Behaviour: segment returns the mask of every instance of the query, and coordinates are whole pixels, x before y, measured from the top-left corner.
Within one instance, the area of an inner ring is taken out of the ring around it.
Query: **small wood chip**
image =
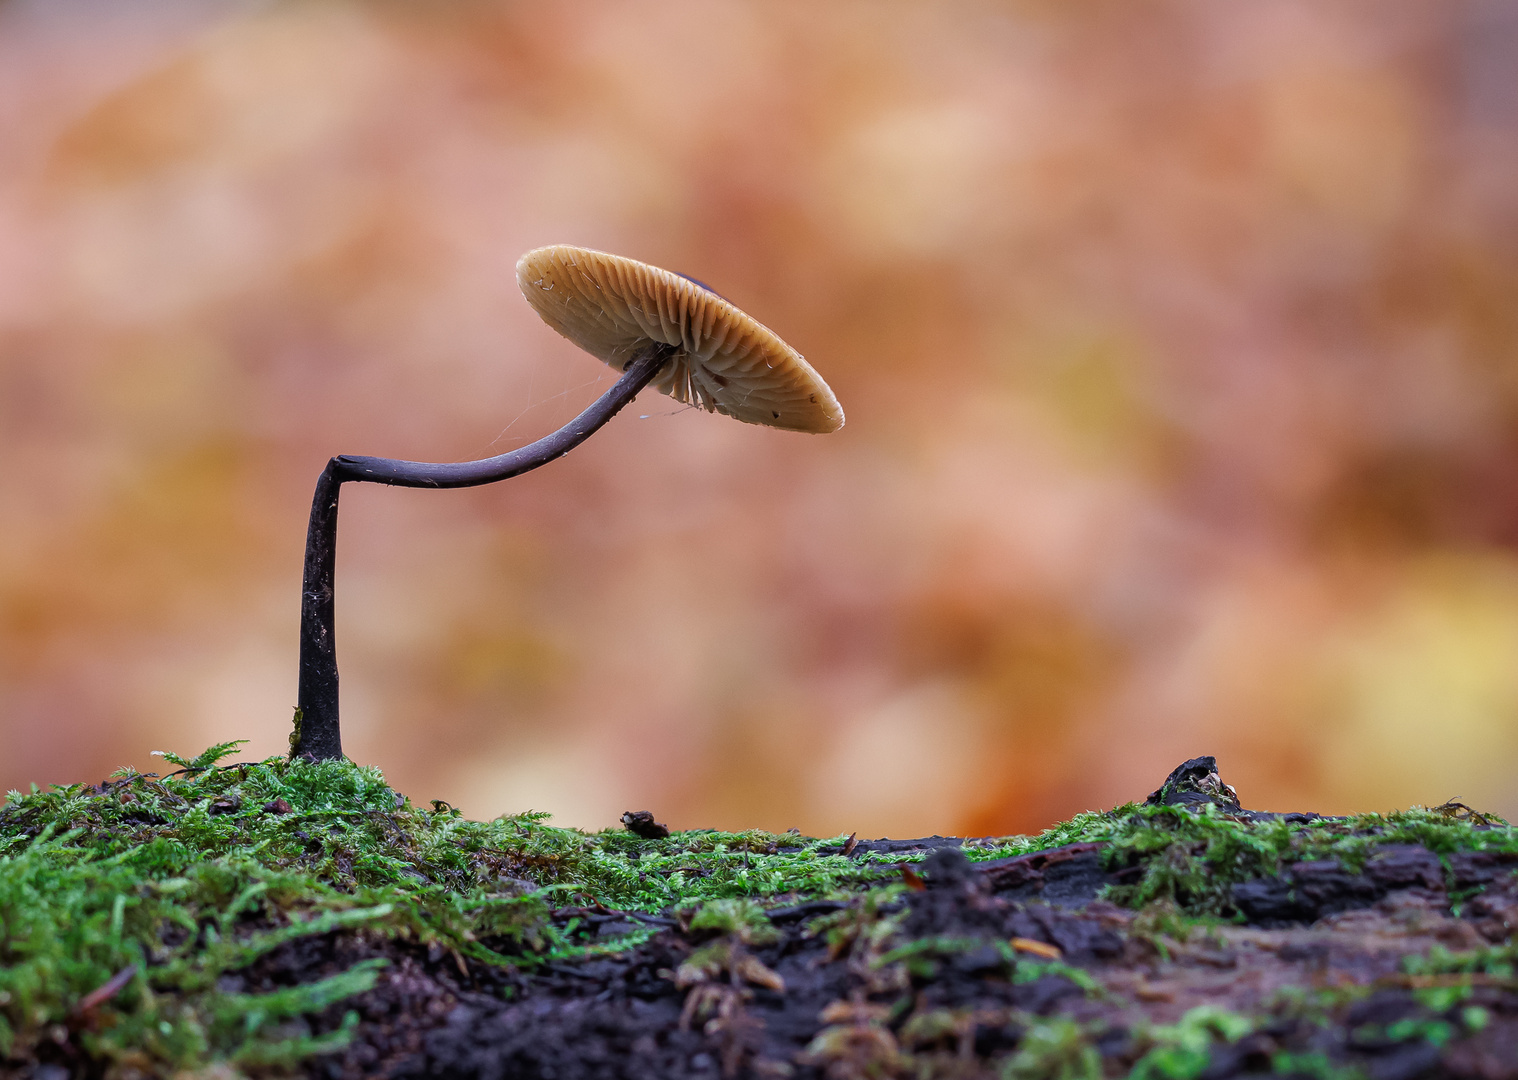
[[[857,833],[851,833],[844,845],[841,854],[845,857],[851,855],[858,846]]]
[[[1015,937],[1010,940],[1011,947],[1016,951],[1026,953],[1050,960],[1059,960],[1062,956],[1062,950],[1057,946],[1034,939]]]
[[[890,1017],[891,1006],[871,1003],[860,1000],[835,1000],[825,1007],[818,1016],[824,1024],[873,1023],[883,1022]]]
[[[620,819],[627,829],[642,838],[651,840],[667,838],[670,834],[670,830],[663,824],[655,821],[652,812],[645,810],[640,811],[626,811]]]
[[[778,993],[784,993],[786,988],[783,977],[762,963],[757,957],[745,952],[737,961],[734,968],[736,974],[750,984],[764,987]]]
[[[909,889],[916,891],[924,891],[927,887],[923,879],[907,863],[901,863],[898,867],[903,880]]]
[[[1491,987],[1512,988],[1518,985],[1518,981],[1511,977],[1477,972],[1417,975],[1399,974],[1386,976],[1378,980],[1376,985],[1422,989],[1454,987]]]
[[[133,965],[123,969],[101,986],[79,1000],[72,1010],[77,1015],[85,1014],[112,998],[128,985],[138,969]]]

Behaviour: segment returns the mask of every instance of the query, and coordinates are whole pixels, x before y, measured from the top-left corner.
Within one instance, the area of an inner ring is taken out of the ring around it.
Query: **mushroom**
[[[814,433],[828,433],[843,427],[844,415],[835,396],[806,360],[772,331],[697,280],[629,259],[566,244],[528,251],[517,263],[518,282],[528,301],[553,329],[617,370],[625,370],[637,354],[652,343],[674,347],[670,363],[653,382],[656,389],[678,400],[749,423]]]
[[[560,245],[532,250],[517,263],[519,287],[548,325],[623,374],[611,388],[570,423],[534,443],[495,457],[462,463],[429,463],[350,455],[333,456],[318,479],[309,521],[303,576],[298,700],[289,756],[313,760],[340,760],[339,683],[334,634],[334,584],[338,504],[341,484],[352,481],[425,488],[471,487],[507,479],[562,457],[596,431],[649,384],[680,400],[748,422],[799,431],[830,432],[843,426],[843,414],[833,393],[805,360],[774,333],[698,281],[636,261],[581,248]]]

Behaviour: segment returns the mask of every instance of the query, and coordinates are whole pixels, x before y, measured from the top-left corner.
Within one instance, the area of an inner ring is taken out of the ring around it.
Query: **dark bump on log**
[[[1221,780],[1215,757],[1203,756],[1186,761],[1173,770],[1162,786],[1148,797],[1146,805],[1174,805],[1193,806],[1210,802],[1226,810],[1237,811],[1242,809],[1236,791]]]

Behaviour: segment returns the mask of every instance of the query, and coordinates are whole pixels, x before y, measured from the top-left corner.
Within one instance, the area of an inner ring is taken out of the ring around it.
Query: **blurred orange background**
[[[902,835],[1031,831],[1077,811],[1144,797],[1181,759],[1210,752],[1250,807],[1346,812],[1452,799],[1518,817],[1518,7],[1500,0],[1024,3],[784,2],[272,3],[7,0],[0,21],[0,786],[98,779],[120,765],[165,769],[149,752],[249,737],[246,758],[283,752],[294,702],[301,551],[313,482],[334,452],[457,461],[510,450],[566,422],[614,377],[543,326],[518,294],[513,266],[523,250],[558,241],[615,251],[706,280],[804,352],[845,405],[847,428],[823,438],[752,428],[648,393],[569,459],[488,489],[436,493],[351,485],[344,494],[336,589],[346,751],[419,800],[444,797],[475,818],[535,808],[592,829],[645,806],[672,825]]]

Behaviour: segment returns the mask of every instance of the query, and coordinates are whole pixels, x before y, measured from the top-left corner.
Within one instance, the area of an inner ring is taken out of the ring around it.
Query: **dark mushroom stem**
[[[430,463],[345,455],[332,458],[318,480],[309,521],[303,577],[298,704],[289,756],[316,761],[342,759],[339,717],[339,682],[334,633],[334,578],[339,494],[342,483],[352,481],[421,488],[462,488],[492,483],[524,473],[565,455],[602,426],[656,377],[676,351],[675,347],[653,342],[630,361],[616,384],[576,418],[552,434],[529,445],[495,457],[462,463]]]

